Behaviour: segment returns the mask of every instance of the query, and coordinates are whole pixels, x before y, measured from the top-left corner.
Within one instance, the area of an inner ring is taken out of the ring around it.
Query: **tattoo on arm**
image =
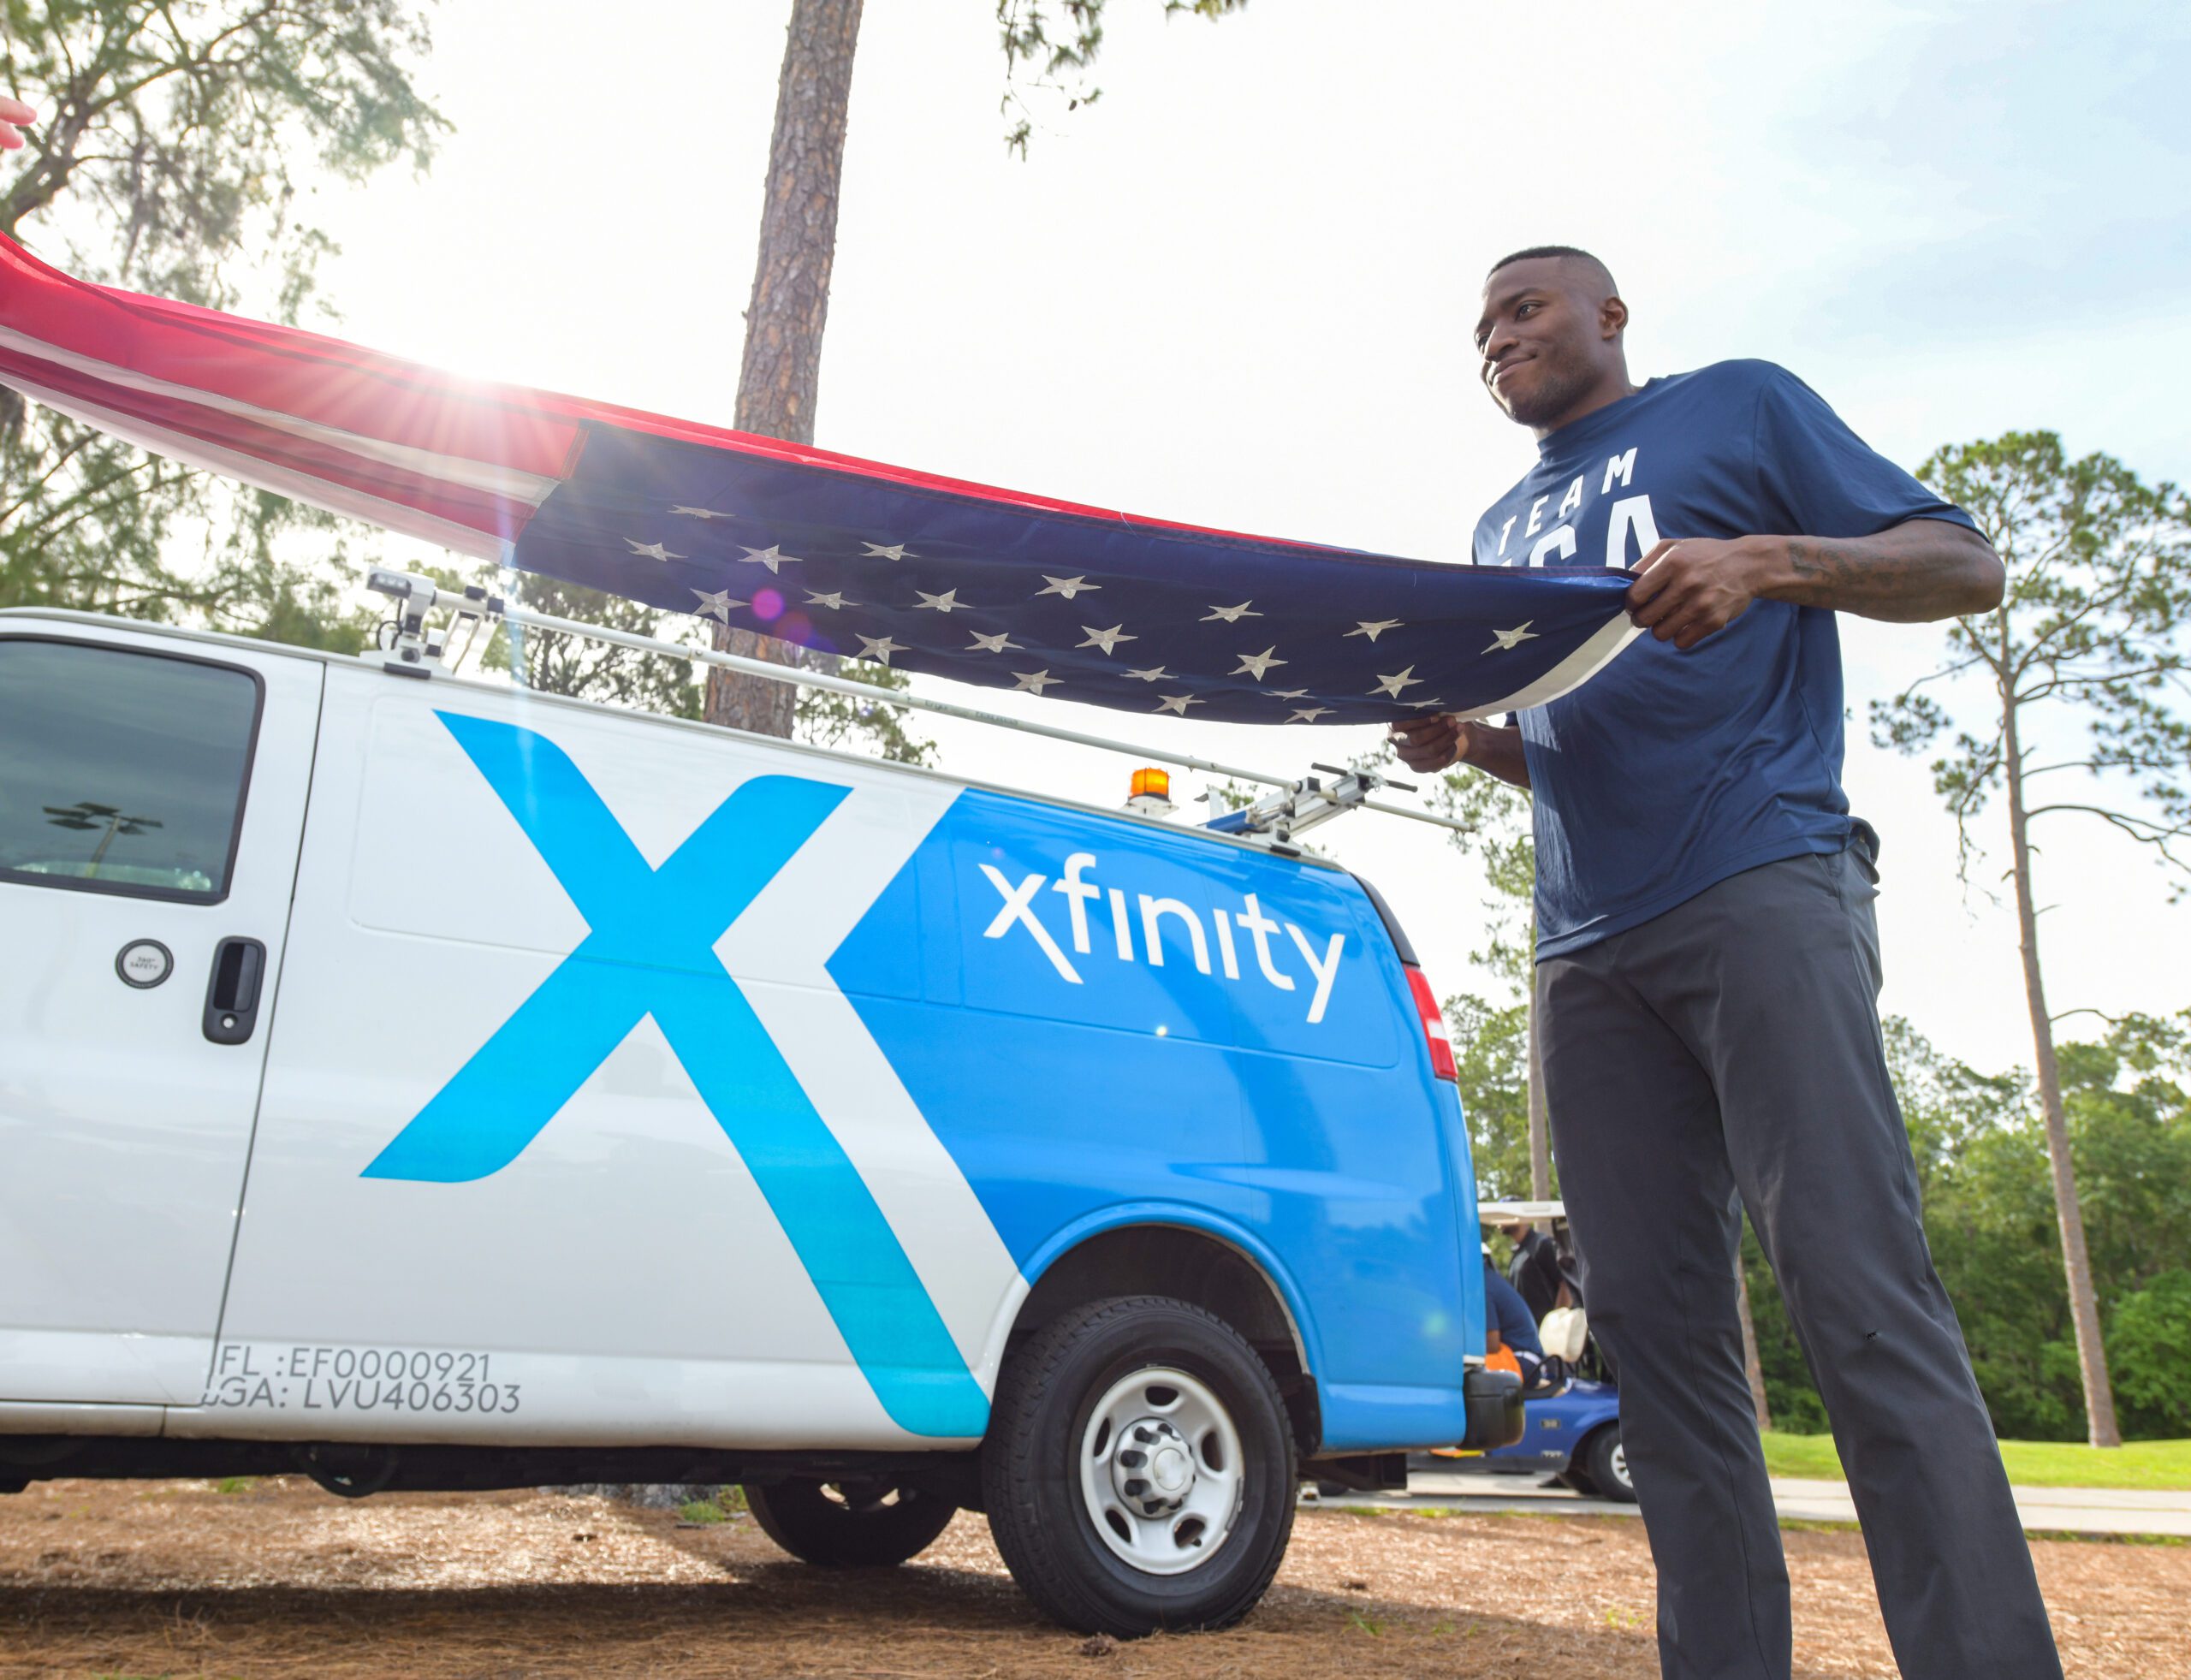
[[[1784,537],[1786,580],[1763,592],[1772,598],[1891,621],[1924,622],[1991,609],[1998,602],[2002,570],[1989,545],[1965,527],[1942,520],[1920,518],[1870,537],[1848,538]]]

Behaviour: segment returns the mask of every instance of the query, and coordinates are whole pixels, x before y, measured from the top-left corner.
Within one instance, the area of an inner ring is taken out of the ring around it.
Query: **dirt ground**
[[[846,1576],[793,1564],[742,1517],[710,1525],[561,1494],[415,1495],[339,1502],[305,1482],[282,1479],[223,1493],[209,1483],[48,1482],[0,1501],[0,1674],[9,1676],[510,1676],[1087,1677],[1561,1676],[1565,1680],[1654,1677],[1651,1570],[1640,1525],[1625,1517],[1377,1516],[1303,1510],[1280,1582],[1255,1615],[1236,1630],[1111,1647],[1062,1632],[1039,1618],[1012,1586],[979,1517],[962,1515],[932,1550],[903,1570]],[[2039,1541],[2034,1552],[2071,1677],[2182,1680],[2191,1674],[2191,1546]],[[1811,1677],[1894,1675],[1856,1534],[1792,1531],[1785,1537],[1796,1594],[1796,1672]]]

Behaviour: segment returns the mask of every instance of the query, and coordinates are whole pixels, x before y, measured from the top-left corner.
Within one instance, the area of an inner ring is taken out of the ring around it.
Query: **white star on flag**
[[[1316,718],[1326,714],[1333,709],[1324,707],[1311,707],[1293,710],[1286,721],[1290,723],[1297,721],[1313,724]]]
[[[888,666],[893,653],[906,650],[888,637],[872,638],[864,636],[857,636],[862,644],[861,657]]]
[[[1412,709],[1433,709],[1446,703],[1440,698],[1409,701],[1404,703]]]
[[[777,573],[781,563],[803,563],[801,557],[782,554],[779,546],[773,544],[765,549],[755,549],[740,545],[743,549],[742,561],[764,565],[772,574]]]
[[[1494,643],[1483,650],[1484,653],[1503,650],[1513,650],[1523,641],[1536,638],[1536,633],[1529,629],[1531,620],[1511,630],[1493,629]]]
[[[1113,653],[1116,644],[1122,641],[1137,639],[1138,636],[1125,633],[1121,625],[1105,629],[1082,626],[1086,639],[1076,645],[1082,648],[1096,647],[1107,656]]]
[[[1206,703],[1202,699],[1187,695],[1176,695],[1161,698],[1155,711],[1159,713],[1170,711],[1185,718],[1188,706]]]
[[[1274,657],[1274,645],[1258,655],[1239,654],[1240,663],[1231,674],[1250,674],[1260,683],[1268,668],[1278,665],[1284,665],[1291,662]]]
[[[1287,700],[1296,700],[1308,698],[1309,691],[1303,689],[1284,691],[1269,691],[1269,697]]]
[[[659,542],[648,544],[642,544],[627,537],[625,541],[633,555],[665,561],[686,559],[686,555],[672,553],[667,550],[665,545]]]
[[[1033,672],[1014,674],[1016,688],[1040,696],[1045,686],[1054,685],[1063,680],[1051,677],[1046,668]]]
[[[972,642],[968,650],[1000,653],[1009,649],[1024,649],[1023,645],[1009,641],[1007,632],[988,636],[979,632],[972,632]]]
[[[880,558],[896,562],[906,558],[906,550],[904,544],[883,545],[863,541],[862,546],[865,552],[863,557]]]
[[[1209,613],[1198,621],[1206,622],[1220,620],[1228,623],[1236,622],[1243,617],[1252,616],[1264,616],[1262,613],[1251,611],[1251,601],[1245,601],[1235,607],[1213,606]]]
[[[696,616],[712,616],[727,625],[729,610],[733,608],[741,608],[748,604],[745,601],[730,597],[727,590],[712,592],[693,590],[701,604],[695,611]]]
[[[953,610],[963,609],[963,604],[956,602],[956,591],[955,587],[941,594],[932,594],[915,589],[919,599],[916,610],[932,609],[947,615]]]
[[[1378,676],[1376,687],[1369,692],[1382,692],[1391,698],[1398,698],[1404,687],[1419,684],[1421,680],[1413,678],[1411,664],[1397,674]]]
[[[1131,668],[1122,674],[1125,678],[1152,683],[1156,680],[1171,679],[1173,674],[1169,673],[1165,667],[1161,664],[1156,668]]]
[[[690,517],[705,521],[733,517],[729,514],[705,508],[682,505],[674,505],[670,510],[673,514]]]
[[[1401,626],[1403,620],[1383,620],[1380,621],[1357,621],[1357,628],[1344,633],[1348,638],[1366,637],[1374,643],[1384,631]]]
[[[1046,587],[1036,592],[1036,597],[1056,593],[1069,600],[1072,599],[1078,593],[1098,591],[1101,586],[1088,584],[1084,575],[1060,579],[1041,573],[1045,579]]]
[[[848,602],[840,592],[828,592],[807,591],[807,604],[822,606],[834,610],[840,610],[849,605],[856,606],[861,603]]]

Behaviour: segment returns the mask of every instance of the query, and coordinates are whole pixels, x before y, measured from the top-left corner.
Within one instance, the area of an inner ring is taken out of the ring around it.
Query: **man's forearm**
[[[1477,722],[1461,726],[1459,761],[1513,785],[1526,788],[1531,786],[1520,729]]]
[[[1924,622],[1991,610],[2001,601],[2005,572],[1989,543],[1968,528],[1941,519],[1920,518],[1864,537],[1761,537],[1747,540],[1759,544],[1762,577],[1755,592],[1759,597],[1896,622]]]

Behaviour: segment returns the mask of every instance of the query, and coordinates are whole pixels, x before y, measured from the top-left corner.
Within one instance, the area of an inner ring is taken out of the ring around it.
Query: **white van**
[[[986,1511],[1013,1574],[1060,1621],[1120,1634],[1227,1623],[1254,1606],[1286,1546],[1297,1476],[1392,1486],[1409,1447],[1505,1440],[1520,1411],[1503,1376],[1486,1375],[1472,1172],[1436,1002],[1375,893],[1340,869],[1262,843],[971,785],[931,773],[363,660],[53,610],[0,616],[0,1490],[45,1477],[308,1473],[336,1493],[619,1480],[744,1483],[768,1532],[815,1564],[894,1564],[919,1552],[960,1507]]]

